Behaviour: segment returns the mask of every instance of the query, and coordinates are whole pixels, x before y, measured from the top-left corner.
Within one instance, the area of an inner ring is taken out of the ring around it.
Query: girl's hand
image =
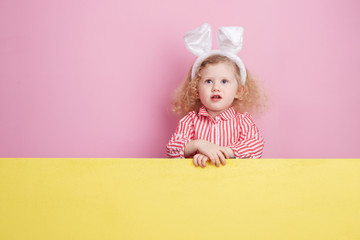
[[[193,162],[195,166],[196,167],[200,166],[202,167],[206,167],[206,162],[210,160],[207,156],[200,153],[196,154],[193,158]]]
[[[212,163],[218,167],[220,166],[220,161],[224,166],[226,163],[226,159],[230,158],[227,150],[225,147],[221,147],[217,145],[207,141],[202,140],[198,142],[198,152],[199,152],[206,156],[210,159]]]
[[[220,161],[224,166],[226,163],[226,159],[235,157],[232,149],[228,147],[221,147],[217,145],[207,141],[203,140],[194,140],[190,142],[185,146],[185,157],[188,157],[194,154],[196,154],[194,157],[194,165],[196,166],[200,166],[204,167],[206,166],[206,162],[210,160],[212,163],[218,167],[220,166]]]
[[[193,162],[195,166],[196,167],[200,166],[204,168],[205,166],[206,168],[206,162],[210,161],[215,165],[218,167],[220,166],[220,161],[215,161],[215,162],[210,159],[210,158],[203,154],[199,153],[193,157]],[[224,161],[221,161],[224,166],[226,164],[226,160],[222,160]]]

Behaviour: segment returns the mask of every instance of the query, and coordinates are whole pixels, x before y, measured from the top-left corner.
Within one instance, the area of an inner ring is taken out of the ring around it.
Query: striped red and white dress
[[[167,155],[171,158],[184,158],[184,150],[186,144],[193,140],[202,139],[221,146],[230,147],[234,152],[235,158],[261,158],[263,152],[264,140],[252,119],[249,113],[238,113],[232,108],[230,108],[213,118],[208,113],[205,107],[201,107],[198,112],[192,111],[180,120],[176,131],[172,136],[167,146]]]

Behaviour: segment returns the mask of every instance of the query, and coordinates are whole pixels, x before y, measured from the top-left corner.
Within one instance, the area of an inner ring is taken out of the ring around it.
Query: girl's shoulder
[[[241,112],[236,112],[236,115],[242,117],[251,117],[251,114],[249,112],[245,112],[239,113]]]
[[[245,112],[239,113],[241,112],[236,112],[235,118],[241,121],[247,120],[248,121],[253,121],[253,119],[250,113],[249,112]]]
[[[180,119],[180,123],[183,122],[187,122],[191,121],[195,118],[197,114],[196,111],[192,111],[190,112]]]

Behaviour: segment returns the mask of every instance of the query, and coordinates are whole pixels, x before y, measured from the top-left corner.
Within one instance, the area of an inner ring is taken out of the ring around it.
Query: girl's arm
[[[193,140],[194,136],[194,128],[193,119],[195,112],[191,112],[188,114],[180,120],[176,131],[172,136],[168,144],[167,145],[167,154],[169,158],[185,158],[185,147],[189,142]]]
[[[233,151],[236,158],[261,158],[263,151],[264,144],[264,140],[255,124],[252,120],[250,114],[246,113],[239,119],[241,133],[237,143],[233,145],[229,146]]]

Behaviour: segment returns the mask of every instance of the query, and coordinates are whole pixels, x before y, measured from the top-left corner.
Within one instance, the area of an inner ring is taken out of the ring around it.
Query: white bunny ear
[[[212,37],[211,28],[209,24],[206,23],[201,26],[191,31],[187,32],[184,36],[184,38],[185,44],[189,51],[198,56],[202,55],[210,51],[211,50],[212,42]]]
[[[218,39],[219,49],[226,52],[230,52],[236,54],[241,50],[243,43],[243,38],[244,28],[242,27],[220,27],[218,31],[218,36],[217,34]]]

